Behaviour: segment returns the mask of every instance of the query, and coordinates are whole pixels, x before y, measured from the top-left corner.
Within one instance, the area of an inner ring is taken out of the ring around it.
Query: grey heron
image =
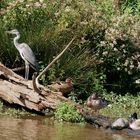
[[[21,57],[25,62],[25,79],[28,80],[29,70],[29,65],[36,71],[38,71],[38,64],[37,62],[34,54],[30,47],[29,48],[28,44],[24,43],[19,43],[18,41],[20,37],[20,34],[18,30],[16,29],[14,29],[10,31],[7,31],[7,33],[16,35],[16,37],[14,37],[13,42],[14,40],[14,44],[17,49],[19,52]]]

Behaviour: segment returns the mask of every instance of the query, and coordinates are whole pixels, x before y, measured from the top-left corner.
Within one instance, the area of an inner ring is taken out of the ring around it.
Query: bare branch
[[[43,74],[45,74],[50,67],[59,59],[70,46],[75,39],[77,37],[73,37],[72,39],[68,44],[58,56],[54,58],[50,64],[36,77],[36,87],[38,88],[42,85],[39,84],[39,80]]]

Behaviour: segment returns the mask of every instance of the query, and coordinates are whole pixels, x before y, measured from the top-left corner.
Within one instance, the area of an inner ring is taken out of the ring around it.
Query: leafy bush
[[[1,40],[0,47],[0,61],[11,68],[20,66],[22,61],[19,56],[18,52],[17,52],[5,31],[16,27],[21,32],[21,41],[23,40],[31,46],[40,64],[40,69],[44,68],[58,53],[62,51],[63,47],[70,41],[73,36],[77,37],[70,49],[58,60],[48,72],[47,76],[42,76],[42,82],[47,83],[58,78],[63,80],[67,77],[71,77],[74,79],[75,87],[75,94],[79,98],[85,98],[90,95],[93,91],[106,92],[106,90],[113,91],[119,93],[136,92],[140,89],[136,87],[135,80],[139,78],[139,32],[140,34],[139,27],[140,23],[139,16],[139,2],[136,2],[131,5],[131,0],[126,1],[130,3],[122,3],[119,15],[113,8],[113,0],[104,0],[100,1],[90,0],[67,0],[62,2],[57,0],[55,1],[45,1],[42,3],[37,2],[34,0],[27,1],[25,0],[21,1],[4,0],[0,6],[1,10],[0,31],[0,36]],[[127,12],[127,8],[135,8],[134,12]]]
[[[84,122],[84,118],[78,113],[75,107],[67,103],[60,103],[57,108],[56,111],[55,115],[56,119],[60,121],[75,122]]]
[[[133,96],[129,94],[123,95],[125,96],[119,95],[112,94],[108,95],[103,95],[107,98],[105,99],[109,99],[111,101],[110,105],[106,108],[101,110],[101,113],[107,116],[113,117],[117,118],[115,117],[125,117],[123,116],[127,117],[131,114],[135,112],[138,112],[136,113],[140,114],[139,108],[140,106],[139,101],[140,103],[140,97],[139,95],[135,96]]]
[[[105,40],[101,42],[99,46],[102,47],[102,53],[100,57],[101,57],[104,62],[103,67],[105,68],[103,68],[107,77],[107,83],[109,84],[114,83],[118,89],[122,92],[134,91],[134,85],[136,76],[138,76],[139,70],[139,50],[138,45],[139,47],[139,41],[137,40],[139,35],[139,31],[138,26],[140,23],[139,17],[135,16],[121,15],[123,16],[113,17],[109,28],[106,30],[105,35]]]

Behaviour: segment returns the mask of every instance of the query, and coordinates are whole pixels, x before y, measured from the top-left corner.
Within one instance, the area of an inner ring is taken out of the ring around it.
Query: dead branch
[[[70,46],[75,39],[77,37],[73,37],[72,39],[68,44],[58,56],[54,58],[50,64],[36,77],[36,82],[33,84],[36,84],[36,86],[38,89],[39,91],[39,87],[40,89],[42,87],[43,89],[43,86],[39,84],[39,80],[43,74],[45,74],[52,65],[59,59]]]

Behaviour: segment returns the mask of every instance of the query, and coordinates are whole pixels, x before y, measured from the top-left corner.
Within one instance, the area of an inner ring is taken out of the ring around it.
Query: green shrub
[[[140,23],[139,16],[139,1],[131,4],[131,0],[126,3],[121,5],[120,14],[115,11],[113,7],[113,0],[105,0],[101,1],[89,0],[67,0],[62,2],[57,0],[55,1],[50,1],[46,0],[41,4],[33,0],[20,2],[9,0],[4,0],[0,6],[2,13],[0,23],[0,36],[1,40],[0,45],[0,61],[7,66],[11,68],[21,66],[21,59],[10,38],[5,32],[7,30],[17,28],[21,34],[21,38],[20,42],[24,41],[24,42],[28,43],[33,50],[40,64],[40,70],[44,68],[47,64],[51,62],[54,57],[61,52],[65,45],[70,41],[73,36],[77,37],[75,41],[62,57],[58,60],[48,72],[47,75],[42,77],[42,82],[46,84],[58,78],[62,80],[66,79],[67,77],[71,77],[74,79],[75,87],[75,94],[77,94],[77,98],[85,98],[90,95],[93,91],[106,92],[106,89],[110,91],[127,93],[128,92],[134,93],[138,91],[137,85],[135,84],[135,80],[139,78],[139,27]],[[126,12],[127,7],[128,8],[136,9],[132,12]]]
[[[67,103],[60,103],[57,108],[55,114],[56,119],[60,121],[73,122],[84,122],[84,118],[79,114],[74,106]]]
[[[139,108],[140,106],[139,101],[140,103],[140,97],[139,95],[135,96],[133,96],[129,94],[123,95],[125,96],[119,95],[112,94],[108,95],[103,95],[107,98],[105,99],[109,99],[111,101],[110,105],[106,108],[101,110],[101,112],[102,114],[107,116],[116,118],[121,117],[127,117],[131,114],[135,112],[138,112],[136,113],[140,114]]]

